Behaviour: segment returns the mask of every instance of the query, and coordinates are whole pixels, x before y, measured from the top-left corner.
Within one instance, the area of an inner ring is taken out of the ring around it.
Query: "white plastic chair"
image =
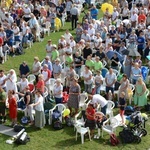
[[[115,106],[114,102],[110,100],[108,100],[106,112],[106,115],[109,115],[110,118],[113,117],[113,109]]]
[[[77,137],[79,132],[81,136],[81,142],[83,145],[84,141],[84,136],[87,132],[88,133],[90,142],[91,140],[91,139],[89,127],[84,128],[86,127],[80,127],[82,126],[78,125],[74,127],[76,127],[76,140],[77,142]]]
[[[27,76],[27,78],[29,82],[29,83],[34,84],[34,82],[36,78],[34,74],[31,74]]]
[[[106,67],[107,63],[105,60],[102,60],[103,67]]]
[[[48,79],[50,80],[49,89],[52,95],[54,88],[54,87],[56,80],[53,78]]]
[[[103,136],[103,131],[107,132],[109,134],[115,133],[116,131],[116,129],[119,125],[118,120],[115,118],[113,117],[108,119],[103,123],[102,130],[102,138]]]
[[[74,128],[75,126],[80,125],[80,126],[84,126],[85,124],[84,118],[82,116],[80,117],[81,114],[81,111],[75,115],[75,120],[74,120]],[[80,118],[79,117],[80,117]]]
[[[132,84],[129,84],[128,88],[130,89],[132,93],[134,92],[135,88],[136,87]],[[133,98],[133,94],[128,97],[129,99],[129,104],[131,105],[132,100]]]
[[[44,88],[44,93],[43,94],[44,102],[45,104],[45,99],[48,95],[48,89],[45,85]]]
[[[118,78],[119,75],[119,71],[115,69],[112,69],[114,73],[115,73]]]
[[[49,21],[46,21],[46,25],[45,23],[46,27],[44,28],[43,29],[45,35],[47,33],[49,37],[50,33],[50,29],[51,25]]]
[[[63,104],[57,104],[57,106],[56,104],[54,108],[49,110],[49,118],[48,122],[49,120],[49,125],[53,124],[52,123],[52,115],[54,110],[57,109],[59,112],[60,110],[61,116],[59,117],[60,121],[62,121],[62,117],[63,113],[66,108],[67,107]]]
[[[81,93],[80,95],[79,108],[83,108],[85,105],[88,99],[87,93]]]

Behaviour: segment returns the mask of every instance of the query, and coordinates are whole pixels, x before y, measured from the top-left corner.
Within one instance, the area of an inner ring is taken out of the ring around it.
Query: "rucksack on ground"
[[[17,123],[14,127],[14,131],[16,132],[20,132],[23,128],[24,130],[24,126],[20,125],[17,125]]]
[[[55,130],[59,130],[63,128],[62,123],[60,120],[61,119],[55,119],[57,120],[53,120],[53,127]]]
[[[118,139],[114,133],[113,133],[111,134],[110,135],[110,141],[111,145],[116,146],[119,144],[119,140]]]

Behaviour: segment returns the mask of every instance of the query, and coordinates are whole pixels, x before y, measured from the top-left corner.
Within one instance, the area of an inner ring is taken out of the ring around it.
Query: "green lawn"
[[[28,145],[19,145],[21,146],[13,145],[9,145],[5,143],[5,141],[10,138],[8,136],[0,135],[0,150],[9,150],[13,149],[18,150],[88,150],[92,149],[97,150],[101,149],[110,150],[148,150],[150,147],[149,141],[150,139],[150,133],[149,135],[150,127],[150,121],[147,121],[146,126],[147,132],[148,130],[148,134],[146,137],[142,137],[142,142],[139,144],[127,144],[125,145],[120,143],[118,146],[114,147],[110,145],[109,141],[109,137],[107,133],[104,134],[104,138],[96,139],[91,140],[93,141],[89,141],[88,138],[85,138],[85,142],[82,146],[80,137],[79,136],[78,141],[75,141],[75,132],[73,127],[66,127],[65,124],[63,130],[55,131],[51,126],[47,125],[44,129],[40,130],[35,128],[36,127],[32,127],[26,126],[26,130],[29,135],[31,139],[29,143],[26,144]],[[0,69],[4,69],[6,72],[13,68],[18,74],[18,68],[21,63],[22,63],[25,59],[31,68],[33,61],[33,56],[38,56],[42,61],[46,54],[45,50],[45,46],[47,42],[47,41],[50,37],[52,39],[53,43],[57,43],[57,42],[60,37],[60,35],[64,34],[65,29],[70,29],[71,27],[70,23],[66,23],[64,28],[59,31],[61,32],[51,33],[49,37],[45,37],[44,41],[43,42],[35,43],[33,47],[30,49],[26,50],[24,55],[13,57],[9,57],[8,61],[2,65],[0,65]],[[23,116],[23,114],[19,112],[19,117],[18,121],[20,121],[21,116]],[[117,134],[123,128],[119,127],[117,129]],[[114,111],[118,112],[117,110]],[[75,31],[71,32],[72,33]]]

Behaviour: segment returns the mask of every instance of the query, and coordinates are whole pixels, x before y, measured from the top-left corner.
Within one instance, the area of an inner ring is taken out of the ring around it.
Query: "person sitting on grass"
[[[119,99],[119,105],[118,106],[120,110],[120,114],[122,121],[123,126],[124,124],[124,115],[126,103],[125,96],[125,92],[121,92]]]

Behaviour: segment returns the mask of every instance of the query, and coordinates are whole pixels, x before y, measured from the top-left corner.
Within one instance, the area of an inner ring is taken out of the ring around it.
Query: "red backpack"
[[[115,146],[119,144],[119,141],[114,133],[113,132],[110,136],[110,141],[111,145]]]

